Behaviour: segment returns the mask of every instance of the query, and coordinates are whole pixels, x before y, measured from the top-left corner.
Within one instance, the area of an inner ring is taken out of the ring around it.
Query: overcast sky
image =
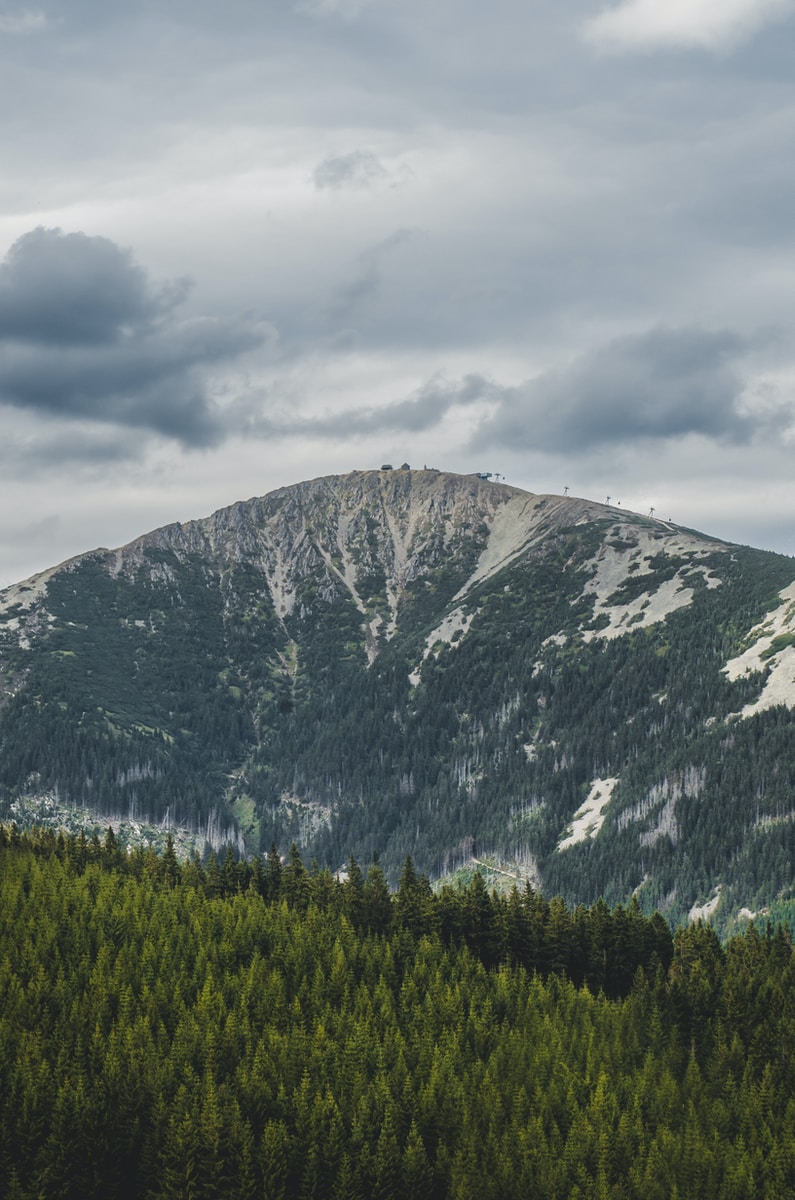
[[[126,6],[91,0],[12,4],[0,4],[0,586],[96,545],[116,546],[147,530],[303,479],[404,460],[456,471],[489,470],[526,489],[604,498],[733,540],[795,554],[795,0],[495,0],[488,6],[468,0],[141,0]]]

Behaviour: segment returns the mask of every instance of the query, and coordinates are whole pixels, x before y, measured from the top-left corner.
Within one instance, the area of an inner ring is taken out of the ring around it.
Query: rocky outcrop
[[[283,619],[292,613],[306,581],[310,578],[325,597],[349,594],[361,614],[363,633],[371,662],[383,642],[395,636],[406,591],[442,566],[460,571],[461,582],[453,598],[458,603],[474,588],[527,552],[570,529],[602,520],[610,534],[584,569],[583,588],[596,596],[598,609],[607,615],[603,636],[617,636],[634,622],[660,620],[693,597],[681,581],[692,563],[715,548],[715,543],[662,522],[579,498],[534,494],[472,475],[406,469],[355,472],[303,482],[219,510],[207,518],[161,527],[114,551],[94,551],[112,574],[133,577],[142,570],[162,579],[169,564],[153,560],[148,552],[157,551],[183,561],[192,557],[221,572],[242,561],[255,567],[266,581],[277,614]],[[24,638],[34,610],[44,599],[48,577],[81,563],[83,555],[0,594],[0,621]],[[641,592],[631,604],[608,603],[630,576],[651,575],[649,594]],[[666,582],[655,579],[649,562],[662,552],[682,558],[682,570]]]

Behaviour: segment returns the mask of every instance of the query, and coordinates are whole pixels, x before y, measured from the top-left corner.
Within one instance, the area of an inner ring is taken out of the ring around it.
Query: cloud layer
[[[749,445],[757,440],[778,437],[791,428],[795,414],[792,402],[768,385],[757,398],[749,397],[745,366],[757,339],[744,338],[731,331],[657,328],[611,341],[582,355],[566,366],[512,386],[473,372],[456,381],[437,374],[404,399],[376,406],[346,408],[343,412],[308,416],[262,415],[249,419],[246,432],[255,437],[335,439],[360,438],[377,433],[421,434],[438,428],[450,416],[460,419],[467,410],[481,411],[471,449],[477,451],[488,447],[507,452],[537,451],[574,458],[607,448],[673,443],[694,435],[714,444]]]
[[[58,417],[113,423],[164,435],[191,447],[217,443],[225,433],[207,387],[206,372],[262,344],[263,331],[250,323],[206,318],[180,319],[178,312],[190,287],[186,280],[154,286],[129,252],[105,238],[39,227],[17,239],[0,268],[0,403]]]
[[[792,419],[789,405],[775,401],[762,413],[752,414],[743,403],[746,385],[740,362],[749,349],[747,341],[730,332],[657,328],[642,334],[620,338],[581,356],[564,369],[547,372],[521,386],[505,391],[494,414],[484,422],[479,435],[486,443],[570,454],[646,441],[660,442],[695,435],[719,442],[749,443],[755,436],[774,433],[787,427]]]

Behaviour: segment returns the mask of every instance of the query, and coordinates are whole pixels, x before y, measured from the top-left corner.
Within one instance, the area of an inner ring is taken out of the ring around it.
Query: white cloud
[[[696,48],[719,50],[730,48],[753,34],[769,22],[788,17],[795,9],[794,0],[625,0],[616,7],[605,9],[585,24],[585,37],[605,50],[625,51],[661,48]]]

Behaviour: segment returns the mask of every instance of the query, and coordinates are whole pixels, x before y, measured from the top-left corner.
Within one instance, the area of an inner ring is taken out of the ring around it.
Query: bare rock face
[[[208,518],[162,527],[115,551],[94,550],[0,593],[0,623],[7,629],[40,629],[48,580],[59,573],[73,571],[88,557],[101,561],[112,575],[133,578],[144,572],[151,580],[173,579],[173,566],[151,559],[151,550],[170,554],[178,563],[197,558],[209,568],[223,572],[244,561],[262,574],[279,617],[291,615],[309,578],[327,599],[346,594],[357,605],[372,660],[381,644],[397,632],[400,606],[407,590],[442,566],[461,575],[456,600],[530,550],[541,548],[562,531],[606,519],[612,521],[612,540],[581,568],[594,574],[584,585],[601,603],[619,589],[629,573],[650,573],[648,561],[663,550],[680,555],[689,563],[714,551],[715,542],[650,519],[578,498],[537,495],[475,476],[407,469],[356,472],[308,481],[221,509]],[[658,604],[643,620],[660,619],[692,597],[692,591],[679,588],[677,575]],[[624,609],[612,605],[610,637],[619,632]]]
[[[761,869],[770,896],[789,886],[785,842],[795,828],[788,779],[795,690],[795,564],[789,559],[719,542],[671,524],[584,499],[529,493],[488,479],[403,467],[309,480],[220,510],[207,518],[157,529],[118,549],[84,554],[0,592],[0,817],[48,819],[66,811],[193,831],[194,841],[258,849],[292,840],[335,869],[353,852],[365,857],[377,849],[393,878],[407,852],[431,875],[485,857],[572,900],[638,898],[684,916],[721,890],[715,920],[749,904]]]
[[[497,511],[516,495],[526,494],[470,476],[463,477],[432,471],[363,471],[306,482],[224,509],[203,520],[163,528],[134,542],[120,553],[135,560],[148,544],[180,554],[198,554],[210,562],[250,561],[264,572],[280,616],[291,613],[302,581],[309,575],[323,577],[323,586],[331,592],[348,591],[364,616],[379,603],[389,611],[393,631],[398,603],[408,583],[421,577],[443,560],[449,562],[486,538]],[[381,592],[368,591],[375,576],[381,581]]]
[[[400,470],[361,471],[309,481],[225,508],[204,519],[163,527],[115,552],[114,571],[137,572],[147,547],[171,551],[179,558],[194,555],[222,569],[237,561],[249,562],[263,572],[279,617],[293,613],[303,582],[313,577],[325,598],[348,593],[361,614],[372,659],[380,642],[395,635],[400,604],[407,588],[443,565],[461,569],[476,564],[465,575],[456,597],[463,598],[474,585],[490,577],[533,546],[539,546],[562,530],[609,517],[613,522],[613,549],[603,547],[595,560],[593,590],[602,600],[605,582],[615,592],[630,571],[637,571],[664,546],[691,559],[711,553],[714,543],[672,527],[579,498],[536,495],[478,477],[404,468]],[[665,600],[655,610],[660,619],[670,611]],[[630,542],[614,549],[627,530]],[[687,602],[681,595],[672,607]]]

